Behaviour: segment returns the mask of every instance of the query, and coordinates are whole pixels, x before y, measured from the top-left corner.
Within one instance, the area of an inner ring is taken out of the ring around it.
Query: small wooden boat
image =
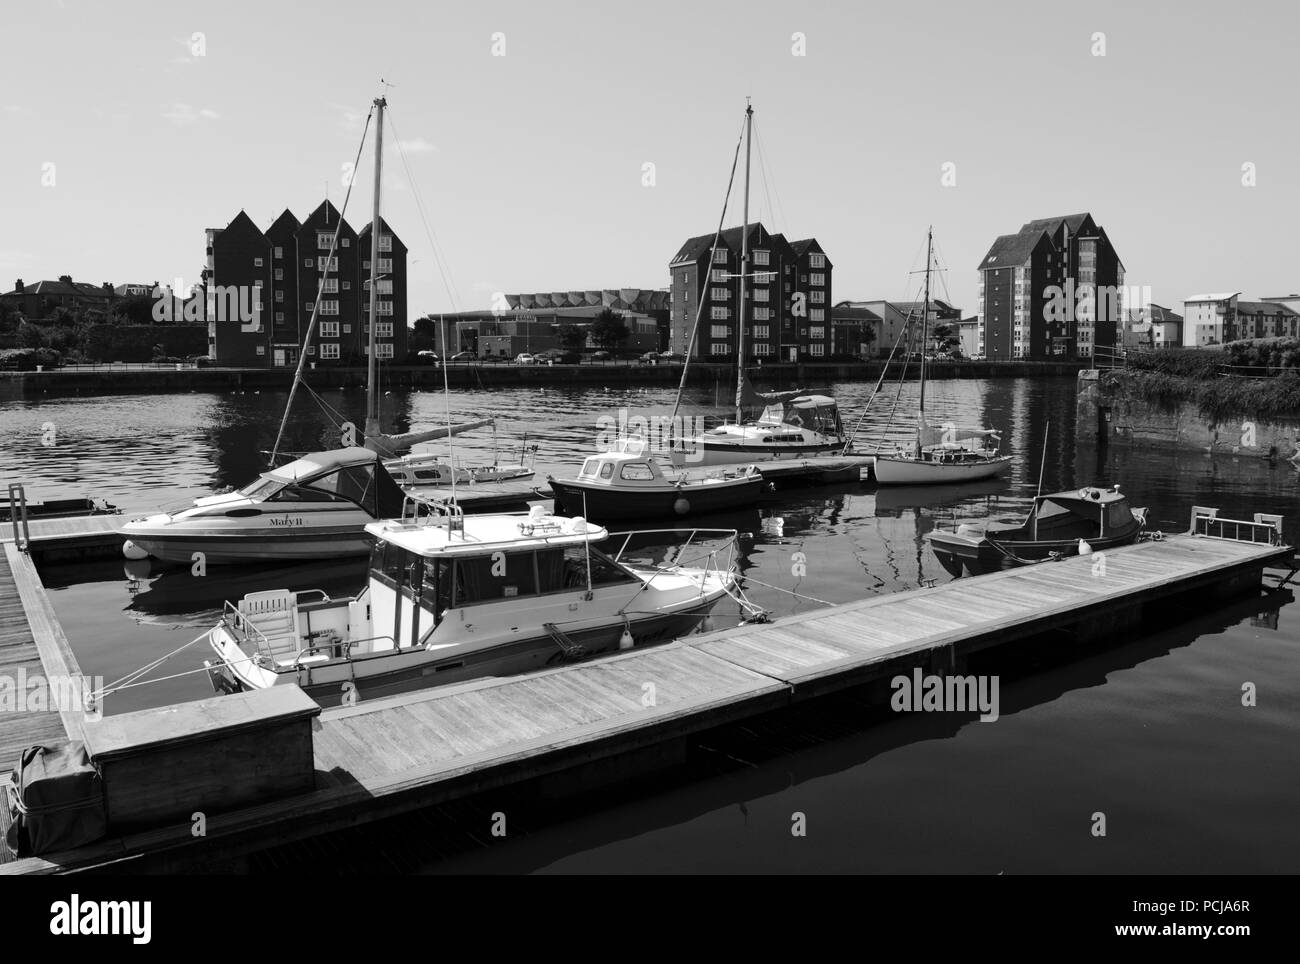
[[[735,465],[706,470],[665,472],[655,459],[647,454],[645,442],[640,439],[629,439],[620,443],[613,451],[588,458],[575,479],[548,478],[558,512],[597,520],[671,518],[736,510],[753,504],[766,485],[758,467],[751,465]]]
[[[937,531],[925,534],[937,559],[950,574],[958,577],[964,572],[974,575],[1130,544],[1135,541],[1145,525],[1146,509],[1132,507],[1116,485],[1112,490],[1090,487],[1036,497],[1027,519],[1020,524],[990,523],[983,527],[961,524],[955,532]]]

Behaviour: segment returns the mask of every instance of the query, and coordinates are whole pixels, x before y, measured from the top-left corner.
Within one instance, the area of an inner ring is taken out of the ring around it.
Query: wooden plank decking
[[[113,550],[119,555],[122,541],[121,528],[131,516],[119,514],[102,514],[28,521],[28,530],[33,550],[42,553],[57,551],[77,552],[89,549]],[[6,522],[0,525],[0,545],[13,545],[14,541],[12,523]]]
[[[236,854],[559,772],[614,756],[656,747],[831,690],[894,674],[907,668],[1069,626],[1088,628],[1095,620],[1168,596],[1201,590],[1211,606],[1216,587],[1250,585],[1266,565],[1282,565],[1293,557],[1291,548],[1181,537],[1106,552],[1104,573],[1094,558],[1083,557],[869,599],[778,620],[689,638],[671,644],[514,678],[480,680],[324,711],[313,738],[317,791],[209,819],[207,840],[196,846],[185,825],[102,842],[72,853],[0,867],[0,873],[46,873],[203,846]]]

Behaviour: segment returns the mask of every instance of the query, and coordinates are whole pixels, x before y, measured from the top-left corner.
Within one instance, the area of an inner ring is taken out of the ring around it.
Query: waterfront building
[[[914,325],[913,351],[920,349],[914,333],[922,330],[926,332],[925,345],[930,345],[934,326],[941,324],[955,326],[961,321],[961,310],[944,301],[931,298],[928,313],[921,301],[899,301],[873,300],[841,302],[839,306],[865,309],[880,319],[872,349],[877,357],[886,357],[909,324]]]
[[[74,281],[69,275],[62,275],[56,281],[44,280],[28,284],[21,279],[16,279],[14,290],[0,295],[0,303],[23,316],[27,321],[36,323],[48,320],[59,307],[77,311],[97,310],[107,314],[113,302],[118,296],[113,286],[107,282],[100,285]]]
[[[1088,213],[1029,221],[1015,233],[997,237],[979,267],[978,310],[981,355],[993,359],[1091,358],[1095,347],[1114,347],[1121,339],[1121,321],[1124,317],[1124,267],[1106,233]]]
[[[464,311],[427,316],[433,321],[433,350],[445,357],[460,351],[472,351],[484,358],[499,358],[563,347],[559,339],[560,329],[571,327],[587,331],[584,346],[578,350],[594,351],[599,349],[590,332],[593,323],[606,309],[619,313],[630,334],[618,348],[622,354],[634,354],[666,350],[666,332],[668,320],[668,292],[661,290],[633,289],[624,288],[581,291],[501,294],[497,310]],[[444,327],[448,344],[442,344]]]
[[[1232,335],[1228,340],[1300,336],[1300,315],[1284,303],[1269,301],[1242,301],[1238,300],[1235,327],[1224,335]]]
[[[1184,300],[1183,347],[1202,347],[1222,344],[1233,339],[1236,327],[1237,304],[1240,292],[1199,293]]]
[[[832,343],[831,355],[839,357],[850,356],[864,358],[871,356],[878,350],[883,322],[879,316],[867,308],[855,305],[849,302],[841,302],[831,309]]]
[[[815,238],[790,242],[781,234],[771,234],[760,221],[748,225],[747,305],[739,306],[742,244],[742,229],[738,227],[722,231],[717,250],[713,250],[715,234],[690,237],[670,260],[670,350],[706,361],[735,362],[740,325],[745,325],[746,361],[776,361],[821,360],[831,353],[833,344],[831,318],[833,265]],[[699,326],[693,339],[698,312]]]
[[[307,352],[310,362],[325,365],[365,366],[369,344],[370,223],[358,234],[326,199],[302,222],[287,209],[263,233],[243,211],[227,227],[208,229],[207,263],[202,274],[202,285],[208,292],[209,357],[219,365],[242,367],[294,367],[297,361],[318,298],[317,331]],[[407,248],[382,219],[379,242],[376,326],[376,357],[382,362],[405,361],[407,353]],[[261,306],[258,324],[213,315],[212,291],[242,290],[244,285],[257,288],[259,294],[251,300]],[[338,243],[330,265],[325,266],[337,231]]]

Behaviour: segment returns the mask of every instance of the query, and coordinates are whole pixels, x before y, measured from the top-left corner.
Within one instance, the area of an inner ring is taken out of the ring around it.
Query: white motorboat
[[[371,544],[364,527],[380,519],[399,516],[408,496],[389,476],[376,452],[359,446],[316,453],[263,473],[256,481],[234,492],[196,499],[189,508],[130,520],[123,528],[128,558],[146,555],[170,562],[191,563],[199,552],[206,564],[224,564],[250,561],[283,562],[366,554]]]
[[[404,486],[419,486],[448,487],[452,485],[468,485],[487,484],[533,478],[535,470],[519,465],[468,465],[456,463],[442,456],[429,453],[413,453],[401,458],[384,462],[385,467],[395,481]]]
[[[366,526],[374,542],[367,585],[355,598],[331,599],[319,592],[278,590],[248,594],[235,605],[227,602],[222,620],[208,635],[217,659],[207,664],[215,687],[226,691],[296,684],[316,698],[333,701],[353,686],[364,697],[483,676],[513,674],[611,649],[669,640],[694,630],[722,597],[738,593],[732,554],[736,533],[727,529],[672,533],[684,546],[673,564],[664,566],[627,565],[620,558],[635,533],[626,536],[618,553],[607,556],[592,545],[607,540],[607,531],[580,518],[557,518],[538,506],[530,512],[466,516],[450,506],[445,517],[389,520]],[[687,545],[707,564],[697,568],[681,564]]]

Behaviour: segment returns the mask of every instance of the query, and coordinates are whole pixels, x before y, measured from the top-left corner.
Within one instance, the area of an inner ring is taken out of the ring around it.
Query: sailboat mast
[[[922,335],[920,342],[922,350],[920,390],[920,410],[923,418],[925,403],[925,379],[926,357],[930,336],[929,326],[930,294],[930,278],[932,255],[932,226],[928,229],[927,240],[927,263],[925,271],[924,296],[922,311]]]
[[[752,131],[752,108],[747,99],[746,116],[746,135],[744,196],[743,205],[742,248],[740,266],[740,298],[738,306],[737,363],[736,421],[739,426],[744,418],[742,410],[744,391],[746,303],[748,267],[748,213],[750,182],[751,139]]]
[[[380,97],[374,100],[377,114],[373,203],[370,254],[370,283],[367,383],[368,389],[365,434],[368,438],[378,436],[381,431],[378,413],[376,339],[377,285],[379,258],[383,122],[386,98]]]

